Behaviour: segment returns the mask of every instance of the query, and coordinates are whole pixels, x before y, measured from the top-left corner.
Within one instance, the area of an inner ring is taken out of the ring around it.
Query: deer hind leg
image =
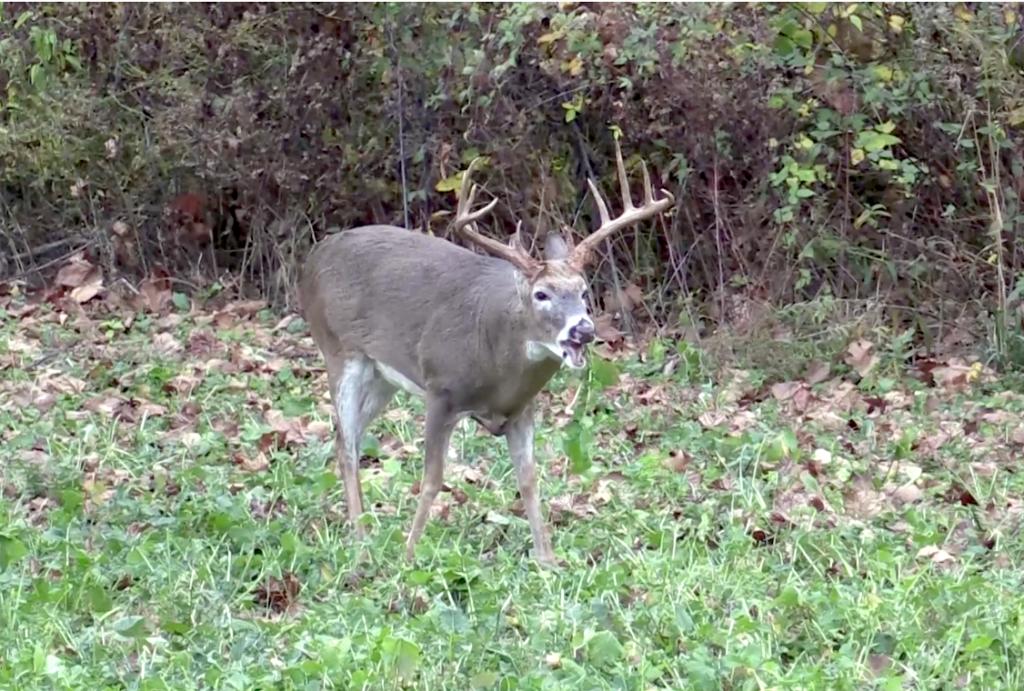
[[[413,522],[406,542],[406,558],[411,561],[414,557],[415,547],[424,530],[434,500],[442,487],[444,464],[452,432],[458,419],[445,401],[428,394],[427,399],[424,463],[424,472],[421,484],[419,501]]]
[[[395,388],[378,374],[372,361],[364,356],[358,355],[341,360],[336,367],[329,370],[337,375],[332,377],[332,398],[337,419],[336,426],[336,454],[345,489],[348,518],[358,537],[366,533],[358,520],[363,511],[363,500],[359,475],[359,462],[363,437],[367,427],[384,409],[395,393]]]

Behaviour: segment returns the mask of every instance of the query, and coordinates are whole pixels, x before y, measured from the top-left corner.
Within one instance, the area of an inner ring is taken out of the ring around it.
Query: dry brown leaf
[[[303,420],[296,418],[290,418],[285,416],[281,411],[275,409],[271,409],[264,412],[264,419],[274,432],[278,433],[282,436],[283,445],[300,444],[306,442],[306,432]]]
[[[116,416],[127,403],[127,400],[119,396],[113,395],[95,397],[85,402],[83,406],[86,410],[101,413],[110,417]]]
[[[56,284],[68,288],[76,288],[88,282],[95,273],[99,272],[99,269],[80,254],[77,254],[71,258],[69,262],[60,269],[56,277]]]
[[[796,381],[789,381],[775,384],[771,386],[771,392],[774,398],[780,401],[786,401],[790,399],[804,386],[802,382]]]
[[[139,399],[131,401],[137,416],[152,417],[158,417],[167,414],[167,408],[163,405]]]
[[[82,284],[75,287],[70,291],[70,297],[76,302],[80,304],[85,303],[97,296],[103,288],[103,277],[100,269],[97,266],[95,270],[90,274]]]
[[[731,436],[739,436],[748,429],[752,427],[757,423],[758,419],[757,415],[754,410],[748,409],[744,409],[739,411],[730,419],[729,432]]]
[[[826,362],[815,360],[810,363],[805,374],[805,378],[808,384],[812,386],[825,381],[829,376],[831,369],[830,365]]]
[[[293,573],[285,573],[282,579],[271,576],[257,588],[254,594],[254,600],[259,605],[277,613],[281,613],[293,608],[301,591],[301,583]]]
[[[924,496],[923,492],[915,483],[911,482],[898,487],[893,493],[892,496],[903,504],[907,504],[914,503],[921,500]]]
[[[269,468],[270,462],[266,454],[261,451],[253,459],[240,452],[236,452],[233,457],[234,464],[240,469],[245,472],[254,473],[263,472]]]
[[[810,390],[807,386],[802,386],[793,397],[793,408],[799,413],[804,413],[808,408],[814,398]]]
[[[870,519],[876,517],[882,512],[884,503],[884,495],[873,488],[871,480],[867,478],[859,477],[854,480],[852,485],[844,494],[845,512],[858,519]]]
[[[692,461],[692,456],[688,453],[684,451],[672,451],[663,463],[666,468],[675,472],[684,472],[688,468]]]
[[[306,433],[323,441],[329,440],[332,436],[334,431],[332,423],[330,421],[322,420],[316,420],[309,423],[306,428]]]
[[[849,345],[844,361],[858,373],[861,377],[865,377],[878,364],[878,357],[874,352],[874,344],[864,339],[859,339]]]
[[[171,304],[172,292],[167,285],[166,278],[150,277],[142,282],[139,287],[139,295],[135,308],[155,313],[160,313]]]
[[[929,545],[920,549],[917,553],[917,558],[924,559],[930,559],[933,563],[940,564],[955,561],[956,557],[945,550],[933,545]]]
[[[698,422],[704,427],[709,429],[721,426],[728,420],[728,416],[724,411],[718,410],[708,410],[698,416]]]
[[[597,339],[610,345],[614,345],[620,343],[624,340],[624,334],[615,326],[612,314],[605,312],[598,316],[595,320],[595,330]]]
[[[153,341],[153,345],[154,351],[158,354],[166,357],[170,357],[178,354],[183,351],[183,344],[171,334],[166,332],[162,332],[155,335]]]
[[[480,469],[467,465],[456,463],[452,463],[446,467],[445,473],[447,477],[460,480],[467,483],[482,486],[486,484],[486,479],[483,473]]]
[[[1011,440],[1016,444],[1020,445],[1024,445],[1024,424],[1015,428],[1011,434]]]

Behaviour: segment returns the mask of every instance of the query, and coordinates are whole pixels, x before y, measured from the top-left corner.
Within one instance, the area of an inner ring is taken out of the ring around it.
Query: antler
[[[610,218],[607,204],[593,180],[588,178],[589,188],[593,195],[599,212],[601,223],[598,229],[581,241],[575,248],[572,255],[572,261],[581,268],[589,263],[598,244],[615,232],[659,214],[674,203],[674,197],[667,189],[661,189],[664,199],[654,199],[651,183],[646,164],[641,160],[644,183],[644,201],[640,207],[635,207],[632,200],[619,142],[615,141],[615,147],[617,170],[624,207],[623,213],[615,219]]]
[[[489,204],[474,212],[470,210],[479,187],[474,183],[470,189],[471,174],[480,158],[476,158],[470,164],[463,176],[459,191],[456,216],[452,223],[452,228],[466,240],[480,247],[492,255],[505,259],[525,272],[530,273],[536,268],[538,263],[515,242],[512,247],[494,239],[483,236],[475,228],[475,221],[487,214],[496,206],[498,200],[494,199]]]

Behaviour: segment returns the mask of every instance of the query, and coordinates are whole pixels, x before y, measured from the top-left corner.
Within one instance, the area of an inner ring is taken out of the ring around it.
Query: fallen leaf
[[[236,452],[233,456],[233,462],[237,467],[246,472],[253,473],[261,472],[267,470],[270,465],[269,459],[265,453],[260,451],[253,459],[241,452]]]
[[[55,280],[56,284],[68,288],[76,288],[88,282],[94,274],[99,272],[98,268],[79,254],[75,256],[59,270]]]
[[[595,328],[596,338],[610,345],[614,345],[620,343],[624,340],[624,334],[614,324],[614,319],[612,315],[606,312],[598,316],[595,320]]]
[[[296,576],[290,572],[284,574],[283,578],[269,577],[255,591],[254,600],[258,605],[278,613],[285,612],[293,607],[301,590],[301,584]]]
[[[786,401],[792,398],[803,386],[803,382],[793,381],[789,381],[775,384],[771,386],[771,392],[774,398],[780,401]]]
[[[317,438],[322,441],[327,441],[333,436],[334,432],[333,426],[330,421],[322,420],[316,420],[309,423],[306,428],[306,433],[311,436]]]
[[[684,451],[672,451],[664,462],[665,467],[675,472],[684,472],[690,465],[693,457],[688,453]]]
[[[921,500],[924,495],[923,491],[914,483],[907,483],[894,490],[892,496],[904,504],[914,503]]]
[[[80,304],[86,303],[98,295],[102,289],[103,285],[103,277],[101,271],[98,269],[82,284],[72,289],[69,296],[76,302]]]
[[[917,553],[917,558],[926,558],[937,564],[945,563],[955,561],[956,557],[945,550],[933,545],[922,547]]]
[[[861,377],[865,377],[878,364],[878,356],[873,352],[874,348],[874,344],[864,339],[859,339],[849,345],[844,361],[858,373]]]
[[[805,378],[808,384],[813,386],[826,380],[829,375],[831,370],[830,365],[826,362],[815,360],[810,363],[805,374]]]
[[[1011,440],[1016,444],[1020,445],[1024,445],[1024,425],[1015,428],[1011,434]]]
[[[163,356],[168,357],[174,356],[183,351],[183,346],[172,334],[165,332],[155,334],[153,341],[153,348],[156,353]]]

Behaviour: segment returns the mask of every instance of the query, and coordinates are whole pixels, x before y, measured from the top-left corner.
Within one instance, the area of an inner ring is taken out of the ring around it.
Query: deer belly
[[[409,393],[420,397],[424,396],[424,389],[397,370],[376,360],[375,365],[377,370],[384,379],[392,385]]]

